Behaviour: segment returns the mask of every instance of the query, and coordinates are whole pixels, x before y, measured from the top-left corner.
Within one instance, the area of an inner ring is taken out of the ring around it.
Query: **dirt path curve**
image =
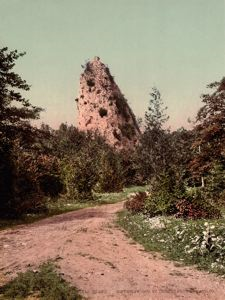
[[[146,253],[141,246],[133,243],[123,232],[116,228],[113,222],[116,212],[122,209],[123,203],[119,203],[93,208],[85,209],[56,216],[28,225],[17,226],[16,228],[0,231],[0,275],[13,276],[19,271],[24,271],[30,266],[34,269],[42,262],[52,258],[59,265],[66,279],[79,288],[88,299],[96,299],[100,300],[109,299],[135,299],[139,300],[152,299],[156,300],[163,299],[169,300],[176,299],[210,299],[214,300],[225,299],[225,281],[213,275],[183,267],[175,267],[174,263],[155,258],[150,253]]]

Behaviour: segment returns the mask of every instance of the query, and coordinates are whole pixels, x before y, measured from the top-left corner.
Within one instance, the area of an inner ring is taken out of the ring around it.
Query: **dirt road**
[[[178,299],[210,299],[214,300],[225,299],[225,281],[211,274],[184,267],[176,267],[173,262],[165,261],[159,258],[154,258],[152,254],[146,253],[140,245],[136,245],[119,230],[113,223],[116,212],[122,209],[123,203],[117,203],[78,211],[52,217],[29,225],[20,226],[0,232],[0,276],[12,277],[19,271],[24,271],[29,267],[36,269],[39,264],[49,259],[53,260],[60,266],[65,278],[80,289],[83,295],[90,299],[102,300],[107,299],[134,299],[139,300],[152,299],[156,300],[163,299],[169,300]]]

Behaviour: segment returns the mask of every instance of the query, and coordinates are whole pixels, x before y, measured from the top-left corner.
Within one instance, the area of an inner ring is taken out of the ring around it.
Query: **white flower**
[[[212,269],[213,268],[217,267],[217,263],[215,262],[211,264]]]
[[[194,248],[187,251],[185,252],[189,254],[193,252],[195,249]]]
[[[204,249],[206,246],[206,242],[204,240],[201,245],[201,249]]]

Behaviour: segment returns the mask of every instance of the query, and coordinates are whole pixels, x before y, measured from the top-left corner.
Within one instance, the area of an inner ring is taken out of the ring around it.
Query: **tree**
[[[9,51],[7,47],[0,49],[0,152],[1,156],[0,163],[0,214],[8,214],[16,211],[16,206],[19,202],[24,200],[25,196],[28,197],[27,190],[22,193],[18,188],[20,184],[18,185],[21,174],[25,177],[26,169],[25,166],[22,173],[20,168],[22,160],[22,155],[24,150],[28,145],[31,146],[36,138],[38,130],[31,126],[29,122],[30,120],[39,118],[39,115],[42,110],[41,108],[31,105],[29,101],[23,97],[20,91],[29,91],[29,85],[18,74],[13,71],[15,65],[15,61],[20,57],[24,55],[24,53],[18,53],[17,50]],[[36,187],[34,182],[31,183],[29,191],[36,191]]]
[[[62,123],[59,127],[59,129],[58,129],[53,132],[52,145],[55,155],[59,157],[60,158],[68,157],[69,158],[74,155],[74,153],[78,152],[88,141],[89,136],[85,134],[86,133],[80,131],[75,127],[73,125],[69,126],[66,124]]]
[[[99,169],[98,175],[97,190],[102,193],[107,192],[107,193],[112,192],[119,192],[122,190],[124,183],[124,171],[123,169],[121,156],[119,153],[115,153],[111,148],[102,150],[99,156],[99,165],[98,169]]]
[[[145,114],[145,130],[140,140],[140,144],[137,150],[139,169],[142,174],[143,179],[146,181],[160,173],[164,171],[167,167],[169,163],[170,150],[169,141],[169,131],[164,128],[165,123],[169,118],[166,113],[167,107],[165,107],[159,91],[157,88],[153,88],[151,94],[150,92],[151,97],[149,105],[148,110]]]
[[[93,149],[90,144],[88,144],[77,152],[73,154],[70,158],[65,156],[65,157],[62,161],[62,173],[64,182],[66,189],[66,194],[69,198],[79,202],[82,201],[88,201],[93,200],[93,195],[92,191],[98,180],[98,160],[93,155]]]
[[[149,130],[163,130],[163,128],[164,124],[168,121],[169,117],[166,113],[167,107],[164,107],[164,105],[163,101],[161,97],[161,94],[157,88],[153,87],[151,92],[150,95],[151,96],[147,112],[145,114],[145,127],[146,131]]]
[[[175,131],[171,132],[170,137],[169,137],[172,150],[170,159],[171,163],[171,167],[173,170],[176,177],[177,182],[175,183],[179,186],[181,186],[185,184],[190,184],[192,180],[191,177],[190,171],[188,167],[188,165],[191,160],[193,156],[193,149],[191,148],[194,138],[194,134],[192,130],[188,130],[183,128],[180,128]]]
[[[20,57],[21,57],[26,53],[20,53],[16,50],[9,52],[7,47],[0,49],[0,135],[8,138],[12,138],[16,134],[20,133],[21,134],[28,130],[32,131],[29,121],[33,119],[38,119],[39,115],[42,110],[40,107],[33,106],[29,101],[30,100],[25,99],[19,91],[21,90],[28,91],[30,88],[26,81],[21,78],[18,74],[13,71],[15,65],[15,61]]]
[[[215,82],[208,85],[208,88],[215,90],[209,94],[204,94],[201,96],[203,105],[197,113],[195,131],[195,139],[192,146],[195,152],[194,156],[190,163],[190,169],[194,177],[200,182],[201,177],[203,187],[205,183],[204,177],[206,177],[216,164],[225,165],[225,77],[219,82]]]

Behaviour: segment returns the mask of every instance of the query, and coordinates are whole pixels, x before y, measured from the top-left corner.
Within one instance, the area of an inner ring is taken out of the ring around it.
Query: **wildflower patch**
[[[144,246],[147,251],[159,251],[167,258],[179,261],[189,265],[196,265],[198,268],[207,270],[225,276],[225,219],[211,220],[191,220],[185,221],[171,217],[148,218],[142,214],[138,214],[134,215],[126,211],[119,214],[117,223],[124,228],[132,238]]]

